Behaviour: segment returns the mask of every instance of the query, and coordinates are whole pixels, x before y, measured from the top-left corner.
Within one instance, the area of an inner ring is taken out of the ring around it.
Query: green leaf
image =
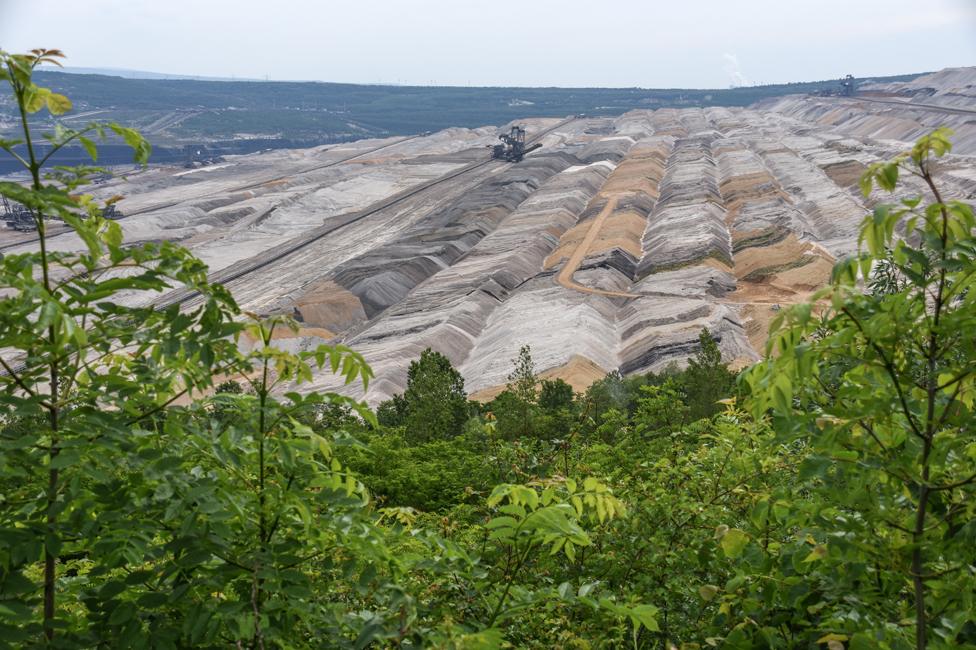
[[[90,139],[83,136],[79,136],[78,139],[81,144],[84,148],[93,162],[97,161],[98,152],[97,147],[94,142]]]
[[[722,549],[727,558],[737,558],[743,551],[749,541],[749,536],[743,531],[736,529],[730,529],[721,537],[720,544]]]
[[[820,560],[824,558],[827,554],[827,550],[826,546],[822,545],[816,545],[812,551],[806,557],[803,561],[804,563],[808,563]]]
[[[107,222],[103,236],[102,234],[103,241],[110,246],[118,248],[122,245],[123,237],[123,232],[119,223],[113,220]]]
[[[45,550],[52,555],[56,556],[60,554],[62,545],[59,537],[52,533],[48,533],[45,537]]]
[[[465,634],[458,636],[452,646],[460,650],[496,650],[503,647],[504,636],[501,630],[494,628],[489,628],[475,633]]]
[[[72,448],[73,449],[63,449],[55,456],[50,460],[50,467],[53,469],[63,469],[76,463],[80,460],[81,456],[80,450]]]
[[[895,163],[889,163],[881,168],[881,172],[878,178],[879,184],[885,189],[889,191],[893,191],[897,185],[898,177],[898,165]]]
[[[45,105],[45,97],[51,93],[50,89],[29,85],[24,95],[24,110],[29,113],[34,113],[41,110]]]
[[[873,175],[871,171],[867,171],[861,176],[859,180],[859,186],[863,196],[868,197],[871,192],[873,184]]]
[[[134,151],[134,161],[138,164],[146,164],[151,153],[152,147],[143,137],[138,131],[113,123],[108,125],[116,134],[120,135],[123,139]]]
[[[792,382],[785,372],[781,372],[774,377],[772,391],[773,404],[777,411],[782,414],[786,414],[790,412],[792,407]]]
[[[576,553],[575,546],[570,540],[566,540],[563,550],[565,554],[570,561],[575,561],[576,557]]]
[[[704,601],[708,602],[712,600],[719,591],[719,587],[712,585],[701,585],[698,590],[700,596]]]
[[[653,632],[660,631],[656,617],[659,608],[652,605],[639,605],[630,609],[630,615],[633,620],[649,630]]]
[[[808,480],[812,478],[822,478],[826,476],[831,466],[831,460],[818,456],[809,456],[802,461],[800,465],[798,477],[801,481]]]
[[[127,622],[133,618],[136,612],[136,608],[134,604],[130,602],[121,602],[113,611],[109,618],[109,624],[118,626]]]
[[[598,583],[594,582],[585,583],[580,586],[578,590],[577,596],[581,598],[586,596],[596,587]]]
[[[98,593],[98,597],[107,601],[122,593],[126,588],[126,583],[118,580],[111,580],[104,583],[104,584]]]
[[[485,526],[487,529],[494,529],[504,527],[514,527],[519,523],[515,518],[508,516],[501,516],[491,519]]]
[[[824,643],[828,643],[830,641],[847,641],[849,636],[835,633],[829,633],[824,635],[817,639],[816,643],[820,644]]]
[[[72,109],[72,103],[66,96],[52,92],[46,96],[45,100],[49,111],[54,115],[60,115]]]

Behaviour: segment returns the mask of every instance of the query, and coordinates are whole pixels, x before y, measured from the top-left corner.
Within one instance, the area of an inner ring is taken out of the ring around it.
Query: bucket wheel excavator
[[[497,160],[503,160],[515,163],[520,162],[526,154],[541,147],[541,143],[532,144],[527,149],[526,144],[526,130],[521,126],[512,126],[509,133],[504,133],[499,136],[500,144],[492,145],[491,158]]]

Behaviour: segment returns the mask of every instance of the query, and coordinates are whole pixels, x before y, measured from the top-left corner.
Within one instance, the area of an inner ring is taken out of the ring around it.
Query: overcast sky
[[[844,75],[875,76],[932,70],[952,66],[976,65],[976,0],[565,0],[213,0],[0,0],[0,48],[17,52],[39,46],[62,48],[72,66],[121,68],[187,75],[351,82],[456,85],[708,87],[836,78]]]

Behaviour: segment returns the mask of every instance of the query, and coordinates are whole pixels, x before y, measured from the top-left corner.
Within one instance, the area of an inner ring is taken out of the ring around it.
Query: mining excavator
[[[842,95],[848,97],[854,96],[856,92],[856,81],[853,75],[848,74],[840,83],[842,89],[841,92]]]
[[[197,145],[187,145],[183,147],[184,161],[183,166],[188,169],[192,169],[196,167],[205,166],[218,163],[223,162],[224,158],[214,151],[207,148],[206,145],[199,144]]]
[[[6,197],[0,197],[0,214],[6,223],[7,228],[23,232],[31,231],[36,229],[35,221],[33,216],[27,208],[20,204],[15,202],[9,202]]]
[[[526,132],[524,128],[520,126],[513,126],[508,134],[504,133],[498,137],[502,144],[497,144],[491,147],[491,158],[497,160],[503,160],[514,163],[522,161],[524,155],[541,147],[540,143],[533,144],[526,149]]]
[[[0,221],[5,222],[7,228],[22,232],[36,231],[35,218],[28,208],[14,201],[10,201],[5,197],[0,197]],[[113,204],[109,204],[102,211],[102,217],[114,220],[124,217],[123,213]]]

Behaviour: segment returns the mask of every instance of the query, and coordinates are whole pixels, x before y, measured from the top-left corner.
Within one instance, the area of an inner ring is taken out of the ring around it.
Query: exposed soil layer
[[[538,374],[539,380],[551,380],[560,379],[568,383],[577,392],[583,392],[594,382],[606,376],[607,370],[595,364],[590,360],[580,356],[573,356],[566,364],[553,368],[548,369]],[[505,390],[507,385],[503,384],[480,390],[470,395],[471,399],[482,402],[489,402]]]
[[[407,366],[428,346],[444,354],[461,370],[470,394],[485,401],[502,390],[520,346],[529,345],[540,376],[562,378],[580,391],[607,372],[639,373],[687,363],[703,327],[715,336],[726,360],[742,366],[757,359],[778,309],[805,300],[828,281],[833,261],[856,250],[860,221],[876,203],[917,194],[921,188],[909,177],[897,193],[861,197],[857,181],[869,164],[892,157],[930,127],[933,113],[915,107],[828,98],[792,97],[759,109],[668,109],[630,112],[616,118],[532,119],[522,123],[543,146],[517,164],[488,160],[485,147],[496,141],[498,128],[452,129],[409,139],[370,140],[334,146],[231,157],[222,165],[193,171],[158,167],[96,187],[98,197],[124,193],[122,226],[129,241],[182,241],[210,265],[214,280],[225,282],[243,309],[261,314],[287,313],[298,321],[300,331],[276,330],[276,344],[301,351],[328,341],[344,343],[363,354],[376,373],[366,398],[375,403],[405,389]],[[948,156],[939,168],[947,199],[971,199],[976,193],[976,166],[972,157]],[[325,369],[299,389],[356,392]],[[3,253],[33,248],[28,235],[0,233]],[[53,250],[75,250],[84,244],[64,230],[49,241]],[[963,132],[960,149],[976,148],[963,116],[946,114]],[[936,101],[954,102],[958,93],[936,94]]]

